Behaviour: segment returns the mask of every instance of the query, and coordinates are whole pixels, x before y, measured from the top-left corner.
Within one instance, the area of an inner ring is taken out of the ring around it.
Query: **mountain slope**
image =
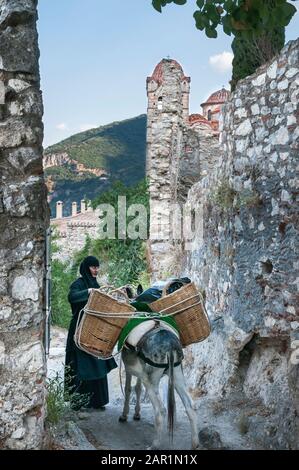
[[[52,215],[55,215],[55,202],[61,199],[64,203],[64,215],[69,215],[72,201],[79,203],[81,199],[86,198],[92,199],[101,192],[108,189],[113,181],[120,180],[129,187],[145,177],[146,133],[146,115],[141,115],[134,118],[113,123],[76,134],[46,149],[44,155],[44,165],[48,188]]]

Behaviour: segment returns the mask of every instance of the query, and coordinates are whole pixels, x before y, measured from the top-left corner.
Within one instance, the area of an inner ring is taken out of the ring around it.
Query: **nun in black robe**
[[[90,288],[100,288],[95,276],[93,277],[89,268],[92,266],[99,266],[99,262],[97,258],[92,256],[87,256],[82,262],[80,266],[80,271],[81,277],[71,284],[68,299],[71,305],[72,311],[72,317],[69,328],[66,349],[66,362],[65,360],[67,378],[66,382],[68,385],[70,393],[90,394],[90,398],[88,404],[83,406],[99,409],[105,409],[105,405],[109,402],[107,375],[111,370],[118,367],[114,359],[102,360],[94,357],[79,349],[74,342],[74,336],[79,313],[86,304],[88,300]],[[80,408],[80,405],[75,408]]]

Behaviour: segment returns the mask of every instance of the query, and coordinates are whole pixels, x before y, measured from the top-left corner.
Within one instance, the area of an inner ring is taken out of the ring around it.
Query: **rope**
[[[121,312],[117,314],[114,313],[100,312],[89,309],[85,307],[80,310],[77,321],[76,328],[76,332],[74,336],[74,341],[77,347],[87,353],[97,358],[101,358],[103,360],[107,360],[115,357],[122,352],[122,348],[115,354],[104,358],[92,353],[86,348],[80,344],[81,333],[83,325],[83,321],[80,321],[82,316],[82,312],[89,315],[102,318],[121,318],[128,319],[132,318],[137,319],[142,319],[146,318],[153,319],[153,317],[164,317],[173,316],[181,312],[200,304],[202,305],[204,314],[209,323],[210,329],[211,327],[210,320],[207,313],[202,295],[199,291],[198,293],[194,295],[184,299],[180,301],[175,304],[165,308],[156,313],[157,312],[143,312],[137,311],[130,313],[125,312]],[[162,313],[185,302],[194,298],[199,296],[200,300],[191,305],[167,314]]]

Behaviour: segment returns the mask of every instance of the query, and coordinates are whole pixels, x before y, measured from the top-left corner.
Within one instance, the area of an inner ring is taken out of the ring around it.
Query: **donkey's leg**
[[[160,394],[160,383],[157,383],[153,386],[155,387],[155,391],[157,395],[158,400],[160,405],[161,412],[163,419],[163,423],[164,423],[167,412],[166,406],[163,401]],[[165,381],[164,385],[167,385]]]
[[[197,416],[192,400],[187,391],[185,382],[181,366],[174,367],[174,382],[175,388],[181,399],[183,403],[188,417],[190,422],[191,430],[191,436],[192,448],[195,449],[199,446],[198,430],[197,421]]]
[[[140,402],[142,387],[140,378],[138,378],[135,387],[136,397],[136,401],[135,412],[133,418],[135,420],[140,420]]]
[[[129,405],[131,390],[131,384],[132,376],[130,373],[126,371],[125,391],[125,397],[124,406],[122,414],[119,418],[119,421],[122,422],[126,422],[129,411]]]
[[[163,419],[161,411],[160,400],[155,389],[156,388],[151,382],[147,381],[144,384],[146,388],[148,395],[153,407],[155,416],[155,428],[156,436],[155,436],[151,446],[150,449],[159,449],[161,442],[162,433],[163,425]]]

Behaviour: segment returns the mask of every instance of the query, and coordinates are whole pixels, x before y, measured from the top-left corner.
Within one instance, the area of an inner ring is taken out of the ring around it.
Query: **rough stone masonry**
[[[45,357],[43,347],[43,333],[44,321],[43,312],[45,232],[48,225],[48,211],[42,165],[42,144],[43,132],[42,119],[43,109],[40,88],[38,61],[39,55],[36,26],[37,14],[37,0],[0,0],[0,165],[1,177],[0,200],[0,399],[0,447],[12,449],[37,449],[42,446],[44,419],[45,390],[44,386],[45,372]]]
[[[206,293],[207,305],[214,327],[209,339],[190,348],[187,355],[190,367],[189,380],[197,394],[218,397],[220,403],[226,399],[226,406],[238,406],[240,425],[261,448],[296,449],[299,445],[299,364],[294,360],[294,348],[298,348],[299,330],[298,194],[299,114],[299,39],[287,44],[278,56],[255,73],[240,82],[224,109],[221,142],[222,153],[215,168],[189,190],[188,201],[195,207],[201,205],[203,216],[203,240],[200,232],[183,265],[183,274],[190,275]]]

